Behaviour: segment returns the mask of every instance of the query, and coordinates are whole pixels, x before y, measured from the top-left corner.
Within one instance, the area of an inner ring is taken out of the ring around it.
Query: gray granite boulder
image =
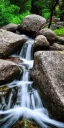
[[[35,14],[31,14],[31,15],[26,16],[23,21],[19,26],[19,30],[22,32],[29,34],[30,34],[30,33],[35,35],[41,28],[46,22],[46,19],[41,16]]]
[[[20,74],[20,70],[18,66],[16,66],[18,65],[10,61],[0,59],[0,85],[2,85],[10,82],[14,80],[15,78],[16,80],[16,77]]]
[[[49,112],[52,116],[53,117],[58,120],[63,121],[64,121],[64,51],[41,51],[43,52],[39,51],[41,52],[36,52],[34,59],[34,64],[32,72],[32,77],[34,81],[36,87],[39,89],[42,100],[46,107],[48,108]]]
[[[48,50],[50,45],[49,46],[49,42],[48,42],[46,37],[42,35],[40,35],[36,37],[35,40],[34,45],[33,43],[33,48],[34,52],[41,50]]]
[[[25,42],[26,42],[27,38],[27,37],[23,35],[19,35],[15,34],[12,32],[7,31],[2,29],[0,29],[0,58],[5,58],[12,54],[16,51],[21,47],[22,47]]]

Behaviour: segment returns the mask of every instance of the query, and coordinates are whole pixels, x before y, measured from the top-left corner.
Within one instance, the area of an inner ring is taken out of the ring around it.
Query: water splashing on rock
[[[20,80],[16,80],[9,84],[8,87],[12,90],[10,94],[8,104],[6,103],[5,98],[6,97],[2,97],[2,102],[7,105],[7,110],[5,110],[1,109],[0,112],[0,128],[12,128],[13,124],[14,124],[20,119],[25,118],[30,120],[34,120],[41,128],[48,128],[49,125],[52,126],[59,128],[64,128],[64,123],[59,122],[49,118],[49,115],[47,109],[45,108],[44,107],[42,103],[39,95],[37,90],[33,88],[33,81],[30,81],[30,70],[33,66],[32,50],[32,46],[34,42],[34,40],[30,39],[24,44],[24,45],[20,52],[21,53],[17,56],[24,61],[18,66],[22,67],[21,66],[23,67],[23,75]],[[13,107],[11,107],[13,97],[14,93],[14,90],[17,90],[15,94],[15,104],[14,102]]]

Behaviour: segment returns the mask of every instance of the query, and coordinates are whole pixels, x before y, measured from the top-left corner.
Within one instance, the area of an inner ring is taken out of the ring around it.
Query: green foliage
[[[57,35],[60,36],[64,36],[64,27],[54,30]]]
[[[21,23],[21,21],[19,17],[20,16],[13,16],[15,17],[11,16],[8,20],[9,20],[9,23],[13,23],[17,24]]]
[[[6,24],[7,23],[7,19],[4,13],[5,11],[4,5],[2,5],[4,4],[0,5],[0,25],[3,25],[5,23]]]
[[[45,17],[48,21],[48,19],[50,15],[50,13],[49,12],[45,12],[43,15],[43,17]]]
[[[23,13],[13,17],[13,15],[10,19],[9,22],[11,22],[17,24],[21,23],[25,17],[26,16],[30,14],[30,12],[28,11],[24,13]]]
[[[4,3],[0,5],[0,25],[3,25],[11,22],[15,20],[13,20],[15,17],[16,21],[17,21],[18,17],[19,16],[15,16],[18,15],[20,7],[19,9],[19,7],[14,5],[7,6],[6,7]],[[16,18],[17,18],[17,19],[16,19]]]
[[[44,14],[46,18],[47,16],[45,15],[49,15],[44,13],[47,13],[47,9],[49,13],[50,9],[51,5],[50,7],[51,3],[51,0],[46,1],[48,0],[37,0],[39,1],[35,0],[32,0],[31,5],[31,12],[34,13],[38,14],[43,16]]]
[[[19,23],[23,20],[25,16],[30,14],[31,13],[39,14],[40,15],[46,18],[47,19],[49,18],[51,9],[52,1],[50,0],[37,0],[39,1],[35,0],[0,0],[0,26],[5,24],[12,23],[10,22],[18,24]],[[60,0],[62,1],[61,4],[61,9],[60,11],[59,4],[56,8],[55,13],[56,17],[60,17],[64,11],[63,6],[64,8],[64,0]]]
[[[16,6],[20,7],[20,13],[23,12],[30,11],[31,5],[31,0],[10,0],[11,4],[18,5]]]
[[[24,13],[21,13],[19,16],[20,20],[21,18],[21,23],[22,21],[25,17],[26,16],[30,14],[30,12],[28,11]]]
[[[31,5],[31,13],[36,13],[34,14],[42,15],[42,4],[43,6],[42,0],[36,1],[38,0],[32,0]]]
[[[56,17],[60,17],[61,12],[58,5],[56,7]]]
[[[15,4],[15,5],[10,3],[10,1],[9,0],[6,0],[6,3],[5,0],[4,0],[4,3],[3,0],[0,1],[0,25],[4,25],[4,24],[7,24],[12,22],[12,23],[15,23],[18,24],[21,23],[22,20],[24,19],[25,16],[31,13],[28,10],[30,10],[31,4],[30,4],[30,0],[27,1],[25,2],[25,1],[21,1],[24,2],[26,4],[26,7],[24,7],[24,5],[22,4],[23,8],[25,9],[20,13],[20,7]],[[25,10],[25,11],[24,11]],[[24,11],[24,12],[23,11]]]
[[[47,20],[49,18],[50,14],[49,10],[48,9],[44,9],[42,12],[42,16],[46,18]]]

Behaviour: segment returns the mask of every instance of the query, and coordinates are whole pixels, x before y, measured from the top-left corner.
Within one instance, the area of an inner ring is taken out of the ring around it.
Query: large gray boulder
[[[49,46],[49,42],[48,42],[46,37],[42,35],[40,35],[36,37],[35,40],[34,44],[33,45],[33,51],[35,52],[41,50],[48,50],[50,45]]]
[[[41,51],[43,52],[39,51],[41,52],[36,52],[34,60],[34,64],[32,72],[32,77],[34,81],[36,87],[39,89],[41,97],[42,97],[42,101],[43,101],[45,105],[48,109],[52,116],[58,120],[64,121],[64,51]]]
[[[31,34],[30,33],[35,35],[41,28],[46,22],[46,19],[40,16],[35,14],[31,14],[31,15],[26,16],[22,23],[19,25],[19,29],[22,33],[22,31],[25,33]]]
[[[12,81],[20,74],[20,70],[18,66],[16,66],[18,65],[10,61],[0,59],[0,85],[2,85]]]
[[[38,32],[38,35],[44,35],[50,43],[51,46],[56,39],[56,35],[55,32],[50,29],[46,28],[42,29]]]
[[[12,54],[16,51],[21,47],[22,47],[25,42],[26,42],[27,38],[26,36],[22,35],[18,35],[8,31],[1,29],[0,30],[0,58],[5,58]]]

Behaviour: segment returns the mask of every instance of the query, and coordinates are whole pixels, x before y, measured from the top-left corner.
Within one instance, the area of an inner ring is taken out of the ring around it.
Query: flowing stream
[[[4,96],[3,95],[1,99],[0,110],[0,128],[12,128],[15,123],[20,119],[24,118],[35,121],[39,126],[39,128],[49,128],[49,126],[53,127],[54,128],[64,128],[64,123],[60,122],[54,120],[49,118],[49,115],[47,109],[45,108],[44,107],[42,103],[37,90],[33,88],[33,81],[30,80],[30,70],[32,69],[33,65],[32,47],[32,46],[34,42],[34,40],[32,39],[28,39],[28,40],[24,45],[21,50],[18,56],[22,61],[23,62],[19,64],[20,69],[23,68],[23,76],[21,73],[20,76],[19,80],[16,80],[9,84],[8,86],[11,90],[10,95],[8,97],[8,102],[6,101],[6,97]]]

